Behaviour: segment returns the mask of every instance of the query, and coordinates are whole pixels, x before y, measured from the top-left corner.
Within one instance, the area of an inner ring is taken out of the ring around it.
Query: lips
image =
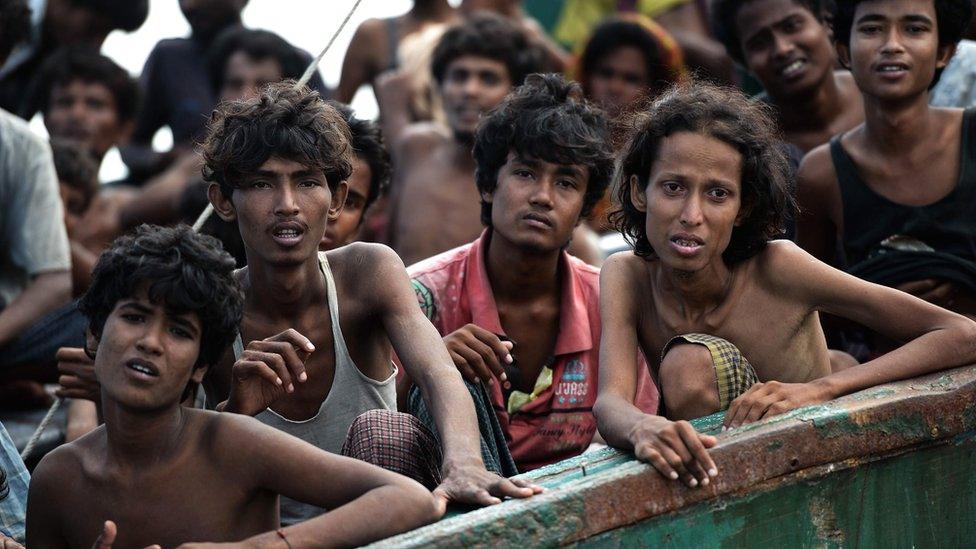
[[[159,370],[153,363],[140,359],[130,359],[125,364],[125,368],[134,373],[135,377],[146,379],[156,378],[159,377]]]
[[[302,242],[303,237],[306,232],[306,228],[303,224],[296,221],[277,222],[271,229],[271,235],[275,242],[284,247],[292,247],[297,245]]]
[[[882,76],[882,77],[890,79],[894,78],[898,78],[908,73],[909,67],[907,64],[898,62],[885,62],[883,63],[879,63],[874,66],[874,71]]]
[[[696,255],[704,246],[704,241],[699,236],[683,233],[679,233],[670,237],[669,242],[673,250],[679,255],[687,257]]]
[[[779,73],[783,78],[790,79],[794,78],[802,74],[807,65],[807,60],[800,58],[792,61],[779,69]]]
[[[552,219],[543,214],[535,213],[528,213],[521,218],[530,225],[542,228],[552,228],[553,224]]]

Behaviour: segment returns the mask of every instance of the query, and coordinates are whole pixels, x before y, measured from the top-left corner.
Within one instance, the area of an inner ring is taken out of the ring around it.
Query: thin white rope
[[[21,453],[21,459],[26,461],[29,455],[30,455],[40,439],[42,434],[54,418],[56,412],[64,399],[59,397],[55,400],[31,437],[28,441],[24,449]]]

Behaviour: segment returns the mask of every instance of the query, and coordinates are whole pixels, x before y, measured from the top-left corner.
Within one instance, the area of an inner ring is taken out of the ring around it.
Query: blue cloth
[[[0,423],[0,465],[6,477],[6,488],[0,495],[6,494],[0,502],[0,533],[23,544],[25,539],[26,508],[30,476],[13,442],[4,427]]]
[[[42,367],[46,365],[53,365],[56,361],[55,355],[60,347],[84,347],[88,320],[78,309],[78,301],[76,300],[47,315],[17,338],[0,349],[0,370],[30,366]]]

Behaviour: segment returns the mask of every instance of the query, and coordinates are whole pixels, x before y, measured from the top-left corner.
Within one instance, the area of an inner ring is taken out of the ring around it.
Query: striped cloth
[[[720,404],[720,410],[726,410],[734,399],[742,394],[759,380],[752,366],[735,345],[724,339],[706,334],[696,333],[691,333],[675,336],[666,344],[662,353],[662,361],[665,354],[676,344],[682,342],[702,345],[709,349],[716,375],[718,392]]]

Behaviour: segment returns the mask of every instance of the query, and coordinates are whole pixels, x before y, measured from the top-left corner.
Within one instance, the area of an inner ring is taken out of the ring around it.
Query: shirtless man
[[[618,165],[616,182],[622,210],[615,220],[636,249],[610,256],[601,273],[601,313],[602,323],[600,394],[594,409],[602,436],[612,445],[630,450],[672,479],[682,478],[689,486],[705,485],[718,471],[705,449],[717,443],[714,437],[697,434],[686,420],[728,408],[723,424],[730,428],[883,383],[976,362],[976,322],[893,289],[869,283],[829,267],[787,240],[770,241],[781,234],[783,219],[793,205],[787,186],[788,165],[776,142],[774,126],[761,108],[734,91],[703,85],[673,90],[637,117]],[[858,322],[906,344],[865,364],[834,371],[819,319],[821,310]],[[664,416],[645,415],[632,404],[639,374],[634,351],[639,347],[645,353],[661,391]]]
[[[969,316],[976,316],[976,224],[971,213],[976,210],[976,111],[930,107],[928,93],[951,56],[974,11],[969,0],[900,0],[896,1],[840,2],[835,17],[835,41],[841,61],[849,66],[865,99],[866,119],[863,124],[809,153],[798,173],[798,191],[803,213],[798,222],[798,243],[821,261],[833,262],[838,241],[843,247],[847,271],[870,280],[899,288],[931,302]],[[890,274],[894,265],[906,275]]]
[[[441,334],[455,364],[469,382],[484,382],[518,471],[530,470],[583,453],[594,438],[597,426],[591,410],[597,391],[599,340],[600,335],[598,270],[567,254],[565,248],[575,228],[604,194],[613,170],[608,123],[604,115],[583,100],[581,87],[554,75],[531,75],[479,127],[474,146],[481,203],[481,222],[487,227],[478,240],[411,266],[410,273],[421,306]],[[656,411],[657,399],[645,369],[636,405],[650,413]]]
[[[775,107],[778,122],[786,140],[804,153],[826,142],[834,135],[849,130],[865,120],[861,96],[849,71],[835,71],[835,54],[830,42],[829,28],[824,20],[821,0],[719,0],[713,4],[712,15],[714,32],[723,42],[729,55],[757,78],[766,90],[763,99]]]
[[[441,512],[431,495],[416,482],[354,459],[332,455],[247,417],[181,407],[180,402],[191,380],[199,382],[209,366],[218,360],[233,339],[242,312],[242,292],[232,276],[235,261],[212,238],[196,234],[186,227],[167,229],[144,226],[133,236],[123,237],[101,256],[81,307],[91,320],[89,346],[93,349],[105,423],[90,434],[47,455],[38,466],[29,487],[26,544],[33,547],[92,547],[142,547],[171,547],[190,542],[242,542],[255,546],[323,547],[360,545],[434,521]],[[278,493],[332,509],[328,514],[300,525],[279,529]]]
[[[409,375],[420,387],[441,437],[443,452],[440,483],[435,492],[442,500],[491,505],[506,496],[527,497],[536,489],[521,481],[510,481],[485,470],[472,400],[438,335],[419,309],[401,260],[386,246],[358,243],[319,254],[318,249],[328,222],[337,219],[346,198],[351,167],[348,127],[340,115],[313,92],[295,89],[293,83],[270,84],[257,98],[224,104],[214,116],[203,149],[210,200],[221,219],[237,222],[246,252],[248,266],[236,274],[245,291],[244,315],[235,349],[216,364],[204,382],[209,405],[221,403],[222,410],[250,415],[337,454],[348,437],[357,435],[354,420],[371,409],[396,410],[395,385],[396,369],[391,362],[391,343]],[[306,519],[322,511],[285,500],[283,522],[288,523]]]

